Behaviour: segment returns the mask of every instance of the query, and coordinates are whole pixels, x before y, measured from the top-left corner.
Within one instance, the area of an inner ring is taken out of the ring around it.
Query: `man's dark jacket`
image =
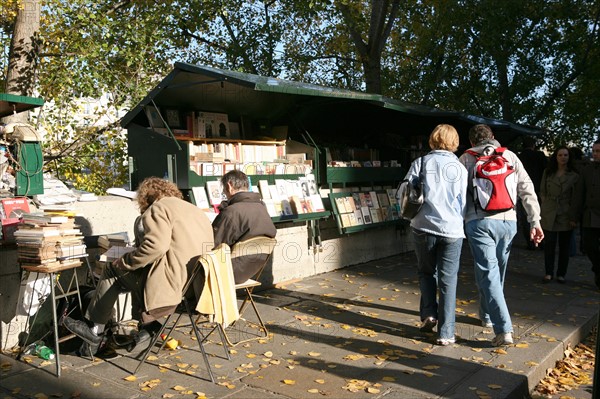
[[[277,231],[259,194],[251,192],[238,192],[227,201],[222,202],[219,208],[220,212],[212,223],[214,235],[215,247],[224,242],[231,247],[239,241],[244,241],[253,237],[262,236],[275,237]]]

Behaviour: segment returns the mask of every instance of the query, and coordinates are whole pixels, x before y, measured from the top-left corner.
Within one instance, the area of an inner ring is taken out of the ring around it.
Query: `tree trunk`
[[[32,96],[35,85],[36,72],[38,60],[38,40],[40,24],[41,0],[24,0],[17,16],[11,43],[6,83],[6,93],[24,96]],[[28,112],[24,112],[4,118],[4,122],[26,122],[28,119]]]

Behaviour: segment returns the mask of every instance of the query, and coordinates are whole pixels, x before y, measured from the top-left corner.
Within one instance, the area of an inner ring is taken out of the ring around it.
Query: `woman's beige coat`
[[[143,213],[142,220],[145,234],[142,242],[136,250],[124,256],[125,267],[131,270],[147,267],[149,268],[144,289],[145,312],[167,306],[175,306],[180,303],[182,290],[187,278],[188,271],[191,271],[200,256],[214,248],[213,232],[211,224],[204,212],[190,203],[174,197],[166,197],[155,202]]]
[[[575,186],[579,176],[576,172],[570,171],[559,177],[555,174],[549,175],[544,171],[540,187],[541,195],[541,225],[544,230],[553,231],[567,231],[572,229],[569,222],[569,210],[573,198]]]

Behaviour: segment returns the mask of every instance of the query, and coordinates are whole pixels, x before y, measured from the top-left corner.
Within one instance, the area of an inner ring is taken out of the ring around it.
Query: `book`
[[[113,246],[125,246],[129,244],[128,234],[125,231],[124,233],[118,234],[100,235],[98,238],[98,246],[102,248],[107,249]]]
[[[364,224],[363,216],[361,210],[359,209],[355,210],[354,212],[356,223],[357,225],[361,225]]]
[[[281,215],[277,210],[275,203],[276,203],[276,200],[270,199],[263,199],[263,201],[266,207],[269,216],[274,217],[281,216]]]
[[[287,199],[292,195],[293,195],[291,192],[289,193],[288,194],[286,181],[282,179],[275,179],[275,185],[277,189],[278,197],[280,199]]]
[[[340,219],[341,221],[342,227],[348,227],[352,226],[352,223],[350,217],[351,214],[346,213],[340,215]]]
[[[363,216],[363,220],[364,224],[371,224],[372,222],[371,214],[370,212],[370,208],[368,207],[361,207],[361,212]]]
[[[390,205],[394,205],[397,203],[396,194],[397,189],[389,189],[385,190],[387,191],[388,198]]]
[[[211,207],[207,195],[206,191],[204,187],[192,187],[192,192],[194,196],[194,200],[197,207],[201,209],[210,209]]]
[[[373,223],[377,223],[381,222],[381,216],[380,218],[379,208],[370,208],[370,211],[371,219]]]
[[[65,216],[48,213],[24,213],[22,216],[24,223],[43,224],[56,224],[65,223],[69,221],[69,217]]]
[[[325,208],[321,197],[318,193],[313,195],[309,196],[308,200],[310,203],[312,208],[312,212],[324,212]]]
[[[302,200],[299,196],[293,195],[292,197],[291,195],[289,202],[291,206],[293,215],[294,214],[301,214],[306,213],[305,210],[305,205],[303,205]]]
[[[87,248],[85,244],[79,244],[75,245],[57,246],[57,257],[61,258],[72,257],[76,256],[87,255]]]
[[[14,237],[18,240],[19,237],[51,237],[60,236],[60,232],[59,228],[47,230],[29,229],[19,229],[14,233]]]
[[[112,262],[120,258],[127,253],[134,251],[137,248],[135,247],[112,246],[108,250],[99,256],[99,261],[104,262]]]
[[[387,208],[390,204],[389,198],[387,192],[379,192],[381,193],[377,193],[377,196],[379,204],[381,208]]]
[[[375,208],[380,208],[380,207],[377,194],[375,191],[371,191],[369,194],[369,196],[372,202],[372,207]]]
[[[258,183],[260,193],[263,199],[271,199],[271,194],[269,188],[268,181],[266,180],[259,180]]]
[[[204,125],[204,134],[200,137],[215,138],[230,138],[230,128],[228,119],[228,115],[223,113],[199,112],[198,115],[199,118],[203,119]],[[200,136],[203,132],[199,132]]]
[[[346,208],[346,204],[344,200],[344,197],[336,197],[335,199],[335,203],[339,214],[347,213],[348,211]]]
[[[222,191],[221,181],[206,181],[206,188],[208,193],[208,197],[211,205],[216,206],[220,205],[222,201],[226,200],[226,198]]]
[[[356,209],[356,204],[352,195],[348,197],[344,197],[344,201],[348,212],[354,212]]]
[[[282,199],[279,195],[279,193],[278,189],[276,185],[268,185],[268,189],[270,198],[274,200],[280,201]]]
[[[360,207],[364,207],[368,206],[366,199],[366,197],[365,193],[360,192],[358,193],[359,197]]]
[[[290,201],[286,200],[282,200],[281,202],[282,210],[282,215],[289,216],[294,214],[291,206]]]
[[[26,197],[17,197],[15,198],[4,198],[0,200],[2,207],[2,212],[0,212],[0,219],[16,218],[20,218],[24,214],[30,212],[28,201]]]

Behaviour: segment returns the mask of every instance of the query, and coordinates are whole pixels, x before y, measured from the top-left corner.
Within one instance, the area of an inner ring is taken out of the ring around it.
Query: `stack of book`
[[[18,229],[14,234],[18,249],[17,252],[19,264],[23,266],[39,266],[49,268],[81,265],[81,258],[87,256],[86,247],[80,230],[75,224],[74,216],[65,214],[47,213],[24,213]]]

